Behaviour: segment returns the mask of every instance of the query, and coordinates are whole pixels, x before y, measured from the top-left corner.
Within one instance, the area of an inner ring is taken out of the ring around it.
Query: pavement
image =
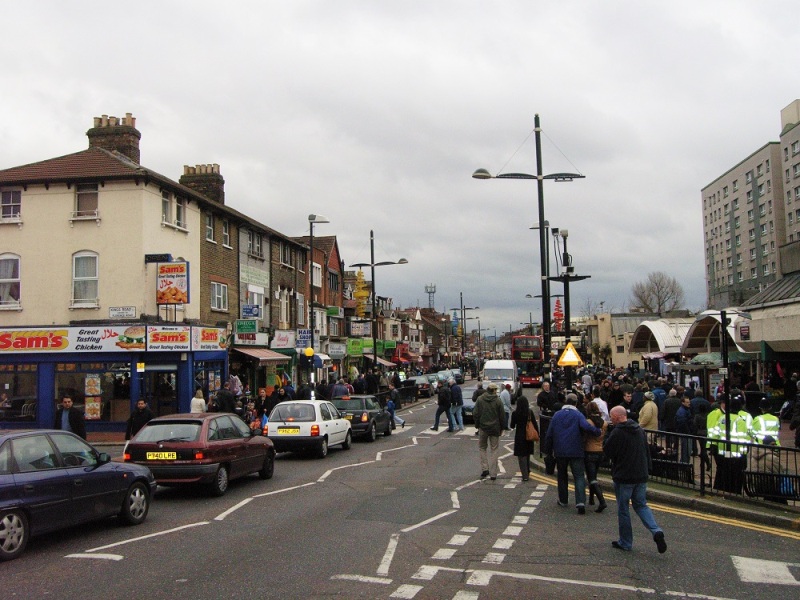
[[[793,531],[800,531],[800,506],[792,506],[774,505],[770,502],[749,499],[745,497],[725,497],[713,495],[702,495],[696,490],[675,487],[651,481],[648,484],[648,500],[712,515],[716,515]],[[87,437],[89,442],[97,447],[125,445],[125,433],[121,432],[88,432]],[[780,440],[781,446],[794,447],[794,432],[789,430],[788,423],[783,423],[781,429]],[[406,403],[396,412],[401,413],[409,408],[430,400],[425,397],[410,403]],[[601,473],[598,478],[604,485],[605,490],[613,490],[613,483],[610,478]],[[544,474],[545,467],[542,459],[535,455],[531,465]]]

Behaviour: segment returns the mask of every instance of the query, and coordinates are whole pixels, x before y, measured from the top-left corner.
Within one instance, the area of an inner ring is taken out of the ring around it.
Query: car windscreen
[[[489,379],[493,381],[504,380],[509,380],[513,381],[515,378],[515,374],[512,369],[488,369],[484,371],[484,377]]]
[[[135,442],[187,441],[197,441],[200,437],[201,425],[201,421],[167,421],[155,423],[151,421],[137,433],[134,439]]]
[[[350,399],[346,400],[342,399],[334,399],[332,402],[337,409],[342,410],[363,410],[363,401],[360,399]]]
[[[287,402],[283,402],[275,407],[269,417],[269,421],[284,421],[307,422],[312,422],[316,420],[315,410],[313,405]]]

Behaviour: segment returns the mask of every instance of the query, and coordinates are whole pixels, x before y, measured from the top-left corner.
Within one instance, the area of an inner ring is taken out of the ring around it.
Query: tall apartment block
[[[765,144],[702,189],[703,222],[707,296],[708,308],[715,309],[738,306],[785,274],[797,270],[791,258],[800,255],[800,126],[800,100],[796,100],[781,111],[780,141]]]

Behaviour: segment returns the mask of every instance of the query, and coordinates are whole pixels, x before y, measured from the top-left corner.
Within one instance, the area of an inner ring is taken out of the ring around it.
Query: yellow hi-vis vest
[[[776,440],[776,445],[780,445],[779,439],[780,427],[780,419],[774,415],[768,413],[755,417],[753,420],[751,431],[751,437],[754,442],[759,444],[763,444],[764,437],[771,436]]]

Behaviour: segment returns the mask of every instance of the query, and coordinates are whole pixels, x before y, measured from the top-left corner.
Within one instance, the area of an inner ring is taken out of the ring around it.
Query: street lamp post
[[[315,371],[314,360],[315,313],[314,304],[314,271],[313,267],[314,263],[314,225],[328,223],[330,222],[327,218],[321,215],[311,214],[308,217],[310,230],[309,243],[310,250],[309,263],[309,274],[310,316],[310,335],[309,346],[304,352],[309,359],[309,369],[308,378],[311,391],[312,400],[314,396]],[[310,353],[307,351],[310,347]]]
[[[571,181],[578,178],[584,178],[582,174],[568,173],[558,173],[543,175],[541,145],[541,129],[539,115],[535,113],[535,121],[536,175],[521,173],[512,173],[493,175],[486,169],[477,169],[471,177],[478,179],[504,178],[509,179],[535,179],[537,183],[538,215],[540,224],[545,224],[544,196],[543,185],[544,178],[558,181]],[[547,235],[544,227],[539,228],[539,238],[543,331],[543,349],[549,360],[550,354],[550,309],[548,268],[549,258],[547,252]]]
[[[461,321],[460,326],[460,332],[459,339],[461,344],[462,352],[462,358],[463,356],[464,339],[465,325],[465,311],[474,310],[479,310],[480,307],[465,307],[463,300],[463,292],[460,292],[460,308],[453,308],[447,309],[453,311],[460,310],[460,317]]]
[[[407,264],[408,262],[404,257],[396,261],[387,261],[375,262],[374,249],[374,232],[370,229],[370,263],[356,263],[349,266],[352,267],[370,267],[371,271],[372,297],[372,328],[373,358],[373,368],[378,365],[377,338],[377,324],[376,301],[375,267],[400,264]]]

